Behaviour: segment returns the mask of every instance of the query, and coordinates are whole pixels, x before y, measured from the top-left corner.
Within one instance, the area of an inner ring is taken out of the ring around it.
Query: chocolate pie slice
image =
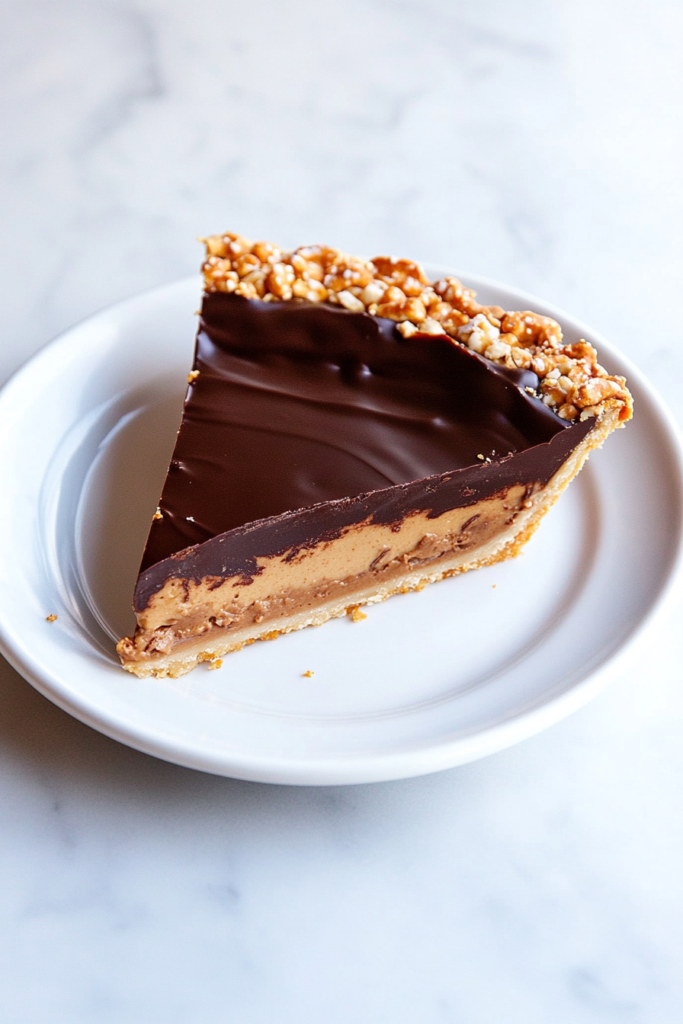
[[[152,523],[134,595],[137,629],[117,645],[123,668],[137,675],[177,676],[254,641],[323,622],[396,594],[516,555],[589,454],[632,415],[632,402],[623,378],[607,375],[588,342],[564,346],[559,325],[547,317],[477,304],[475,295],[452,276],[430,283],[417,263],[383,257],[365,261],[319,245],[284,254],[274,245],[227,234],[206,239],[205,292],[184,413],[160,502]]]

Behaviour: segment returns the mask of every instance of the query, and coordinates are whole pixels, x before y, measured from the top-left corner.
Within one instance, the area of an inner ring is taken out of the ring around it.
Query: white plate
[[[306,784],[354,783],[407,777],[461,764],[506,747],[554,723],[589,700],[662,602],[680,571],[683,498],[681,444],[669,416],[639,372],[584,325],[524,293],[463,274],[484,300],[509,308],[532,308],[560,319],[569,342],[584,336],[595,344],[609,370],[627,375],[637,403],[635,420],[596,453],[517,560],[465,575],[369,609],[366,622],[339,620],[229,655],[220,670],[198,669],[179,680],[139,680],[119,669],[113,641],[133,627],[130,600],[141,552],[174,441],[192,354],[200,285],[194,278],[142,295],[96,315],[51,343],[9,382],[0,397],[0,645],[8,660],[40,691],[64,709],[109,736],[170,761],[216,773],[260,781]]]

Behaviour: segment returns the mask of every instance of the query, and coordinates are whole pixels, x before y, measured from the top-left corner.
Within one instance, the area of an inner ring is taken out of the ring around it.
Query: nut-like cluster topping
[[[206,292],[233,292],[247,298],[268,301],[298,300],[336,304],[354,312],[365,312],[397,321],[404,338],[413,335],[446,335],[491,361],[509,368],[534,370],[540,380],[540,395],[543,402],[565,420],[585,419],[617,408],[622,422],[632,417],[632,399],[622,376],[611,376],[598,364],[596,350],[586,341],[564,346],[560,325],[554,320],[529,311],[507,312],[499,307],[478,304],[475,292],[463,286],[456,277],[446,277],[430,284],[421,267],[412,261],[381,256],[367,261],[324,246],[305,246],[287,254],[270,242],[253,242],[230,232],[204,238],[207,254],[203,269]]]

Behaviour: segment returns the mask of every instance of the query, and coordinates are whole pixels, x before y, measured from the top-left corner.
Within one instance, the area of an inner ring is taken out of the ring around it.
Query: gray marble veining
[[[58,331],[109,302],[194,271],[201,254],[195,236],[228,227],[291,245],[322,240],[359,252],[394,252],[461,267],[529,289],[581,316],[617,343],[655,381],[682,422],[681,296],[683,9],[677,0],[517,0],[354,0],[342,7],[300,0],[236,5],[213,0],[6,0],[0,13],[0,75],[4,136],[0,157],[1,380]],[[318,791],[256,786],[201,775],[155,761],[106,740],[47,704],[3,662],[0,671],[0,1020],[9,1024],[305,1024],[413,1024],[678,1024],[683,1018],[682,642],[679,604],[610,690],[567,722],[513,750],[465,768],[405,783]]]

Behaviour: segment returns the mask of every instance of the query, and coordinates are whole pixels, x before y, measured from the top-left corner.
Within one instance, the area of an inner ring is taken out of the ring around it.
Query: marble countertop
[[[353,0],[342,7],[303,0],[236,5],[212,0],[6,0],[1,9],[0,70],[4,136],[0,167],[1,381],[58,331],[108,303],[195,271],[200,255],[195,236],[228,227],[289,245],[320,240],[359,252],[394,252],[469,269],[532,291],[580,316],[618,344],[651,377],[683,424],[683,348],[677,310],[683,290],[682,6],[675,0],[517,0]],[[609,690],[569,720],[520,746],[470,766],[407,782],[321,790],[261,786],[212,777],[153,760],[104,738],[53,707],[0,660],[0,1020],[5,1024],[371,1024],[614,1024],[679,1024],[683,1017],[683,646],[680,605],[658,627]]]

